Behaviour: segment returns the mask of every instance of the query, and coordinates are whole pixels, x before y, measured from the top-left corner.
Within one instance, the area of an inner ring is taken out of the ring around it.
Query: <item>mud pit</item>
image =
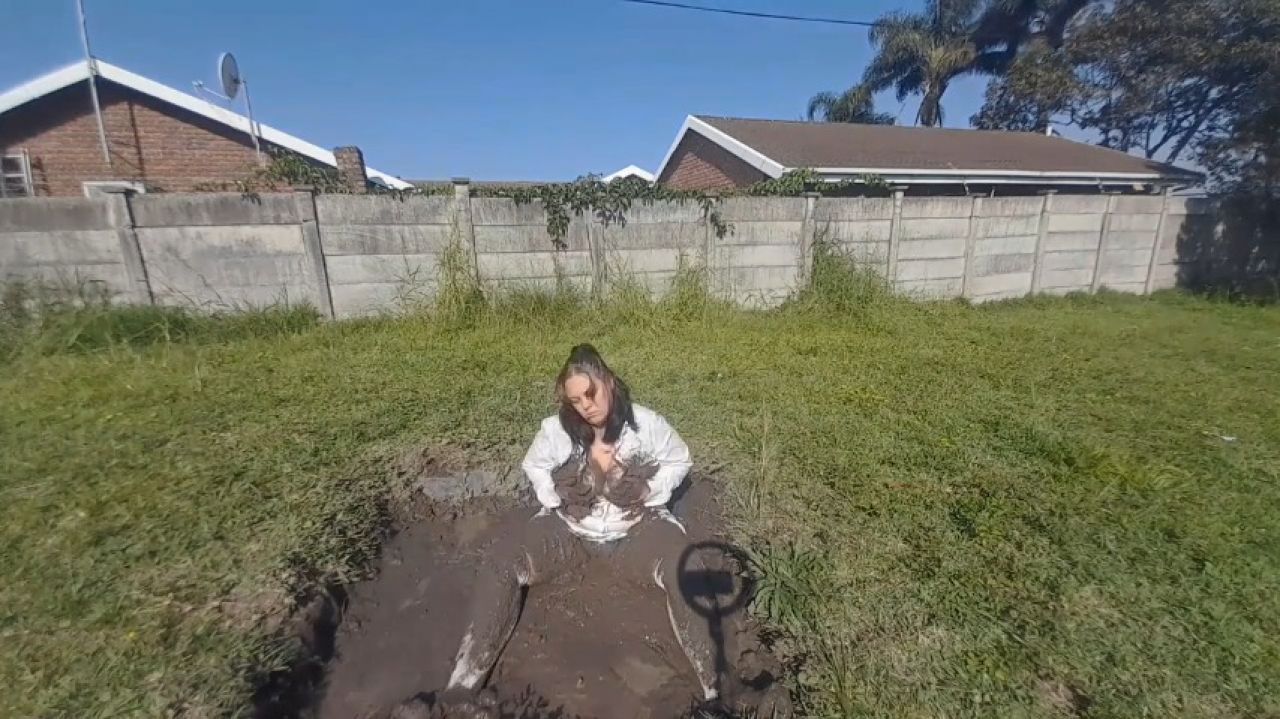
[[[661,590],[616,580],[607,561],[593,557],[581,570],[529,590],[519,623],[491,676],[487,690],[497,697],[502,716],[526,719],[583,717],[668,719],[688,715],[702,692],[673,634]],[[466,622],[476,561],[495,538],[492,529],[513,512],[532,514],[534,510],[511,499],[486,498],[466,501],[428,501],[384,548],[375,578],[352,587],[315,714],[323,719],[379,717],[398,702],[444,688]],[[693,480],[675,506],[709,568],[706,575],[717,596],[700,600],[722,649],[725,702],[749,716],[791,716],[785,690],[773,682],[781,667],[759,643],[744,614],[745,589],[733,563],[712,535],[719,515],[714,482]]]

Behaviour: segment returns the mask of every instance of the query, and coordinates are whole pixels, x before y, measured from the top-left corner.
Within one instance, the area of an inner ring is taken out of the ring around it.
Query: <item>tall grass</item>
[[[11,281],[0,288],[0,361],[13,361],[19,354],[48,355],[146,347],[170,342],[225,342],[300,333],[314,327],[319,321],[319,313],[310,306],[274,306],[240,309],[233,312],[199,313],[180,307],[121,305],[113,304],[109,295],[91,285],[55,286]]]

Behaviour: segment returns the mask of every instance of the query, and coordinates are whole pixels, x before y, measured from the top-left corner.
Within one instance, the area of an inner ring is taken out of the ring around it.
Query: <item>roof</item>
[[[652,183],[655,179],[655,175],[633,164],[625,167],[601,178],[603,182],[610,182],[616,179],[633,176]]]
[[[242,132],[250,132],[250,123],[246,117],[201,99],[128,71],[104,61],[95,59],[98,76]],[[12,109],[88,79],[90,75],[89,60],[77,62],[37,78],[0,94],[0,116]],[[261,139],[326,165],[336,166],[334,154],[330,151],[260,122],[256,122]],[[395,189],[408,189],[411,184],[393,176],[367,167],[367,174],[371,179],[382,182]]]
[[[1200,179],[1197,173],[1114,150],[1039,133],[730,118],[709,116],[688,116],[662,165],[663,170],[687,131],[695,131],[774,178],[791,169],[809,168],[830,177],[876,174],[891,180],[926,182],[982,182],[1068,184],[1155,182],[1185,182]]]

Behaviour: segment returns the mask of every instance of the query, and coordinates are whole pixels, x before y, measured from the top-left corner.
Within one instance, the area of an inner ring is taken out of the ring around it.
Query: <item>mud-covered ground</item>
[[[673,635],[661,591],[656,586],[637,586],[614,577],[608,562],[594,558],[579,571],[529,591],[518,626],[491,677],[488,690],[497,696],[503,716],[531,719],[544,717],[669,718],[687,715],[702,692]],[[496,537],[493,530],[510,512],[534,512],[512,500],[489,498],[459,502],[427,501],[417,514],[385,547],[375,578],[352,587],[316,712],[323,719],[377,716],[407,697],[443,688],[464,628],[476,561]],[[785,690],[774,682],[780,667],[759,643],[744,614],[745,588],[734,563],[714,536],[717,523],[716,488],[714,482],[693,480],[676,506],[709,569],[708,578],[717,596],[700,599],[714,634],[720,639],[727,702],[744,708],[747,715],[788,715]]]

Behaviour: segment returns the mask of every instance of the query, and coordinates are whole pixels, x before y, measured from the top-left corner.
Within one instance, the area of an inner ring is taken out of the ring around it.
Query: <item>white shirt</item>
[[[619,508],[604,498],[596,498],[588,515],[578,520],[559,510],[562,500],[556,492],[551,472],[566,462],[573,454],[573,441],[561,425],[557,415],[544,419],[522,463],[522,468],[532,485],[537,498],[546,510],[555,511],[574,533],[592,540],[604,542],[622,538],[639,519],[630,517],[629,512]],[[648,408],[632,404],[637,428],[624,427],[615,445],[615,459],[624,466],[631,457],[644,457],[658,464],[658,471],[648,481],[650,493],[643,503],[647,507],[664,507],[670,501],[672,493],[683,481],[692,465],[688,447],[663,417]]]

